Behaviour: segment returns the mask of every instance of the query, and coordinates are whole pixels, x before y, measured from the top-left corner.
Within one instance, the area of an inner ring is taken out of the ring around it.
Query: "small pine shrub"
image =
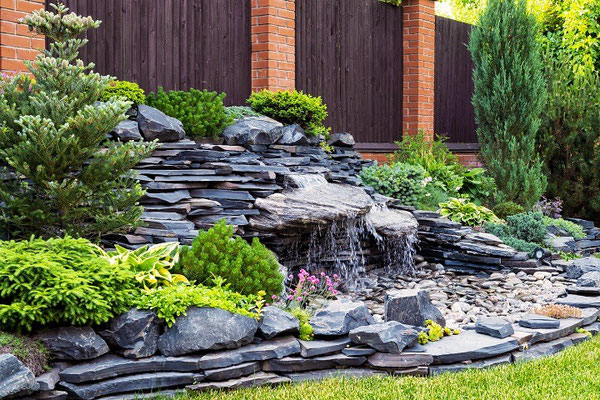
[[[553,304],[549,304],[534,309],[534,314],[542,315],[558,319],[575,318],[580,318],[582,314],[581,309],[573,307],[566,305]]]
[[[513,202],[502,202],[493,207],[493,211],[498,217],[502,219],[506,219],[507,217],[521,213],[525,211],[523,207]]]
[[[422,166],[403,163],[392,163],[394,164],[374,165],[365,168],[359,173],[363,184],[373,187],[380,194],[400,200],[403,205],[416,206],[422,201],[426,194],[426,171]]]
[[[192,88],[187,91],[165,91],[160,86],[158,92],[149,94],[147,98],[147,104],[160,110],[166,114],[181,121],[187,134],[196,137],[211,137],[216,138],[227,126],[233,122],[233,118],[227,113],[223,101],[225,97],[225,93],[219,94],[205,90],[200,91]]]
[[[189,247],[185,246],[181,249],[180,261],[175,271],[198,283],[210,285],[216,277],[224,278],[231,289],[245,295],[255,295],[261,291],[265,291],[269,298],[274,295],[281,295],[283,288],[283,277],[279,270],[279,264],[274,254],[269,250],[255,237],[250,244],[240,237],[233,238],[234,227],[226,225],[225,220],[221,220],[211,229],[200,232]]]
[[[572,237],[577,240],[585,238],[587,236],[584,232],[583,227],[580,225],[564,219],[560,218],[556,219],[545,216],[543,218],[543,222],[546,227],[554,226],[561,229],[565,231]]]
[[[326,105],[322,103],[321,97],[314,97],[301,91],[275,91],[263,90],[259,92],[252,93],[247,101],[254,111],[277,120],[285,124],[298,124],[304,129],[307,135],[329,137],[330,128],[326,128],[322,123],[328,114]]]
[[[87,240],[67,237],[62,239],[51,239],[46,241],[32,238],[28,241],[0,241],[0,322],[0,326],[11,331],[29,331],[36,327],[47,325],[73,325],[78,326],[104,323],[114,316],[127,311],[131,306],[134,296],[139,291],[134,272],[120,266],[112,266],[100,256],[101,251]]]
[[[0,331],[0,354],[12,354],[17,358],[28,368],[33,372],[35,376],[38,376],[50,369],[49,362],[49,351],[38,341],[33,340],[25,336],[12,334]]]
[[[481,226],[488,222],[492,223],[496,223],[500,222],[497,216],[490,210],[482,206],[478,206],[464,198],[453,198],[446,202],[439,204],[439,213],[443,216],[452,220],[468,226],[476,227]]]
[[[249,107],[241,106],[230,106],[226,108],[226,112],[233,120],[237,120],[241,119],[245,117],[259,117],[263,116],[263,115],[253,110]]]
[[[143,89],[135,82],[123,81],[113,81],[102,93],[99,100],[102,101],[108,101],[114,98],[124,98],[136,105],[144,104],[146,100],[146,95]]]
[[[511,235],[519,239],[540,244],[544,244],[547,235],[547,231],[543,221],[543,215],[539,212],[528,212],[526,213],[522,213],[507,217],[506,221]]]

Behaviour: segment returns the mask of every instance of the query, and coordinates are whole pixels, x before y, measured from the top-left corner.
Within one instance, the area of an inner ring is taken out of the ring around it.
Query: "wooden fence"
[[[402,33],[402,10],[373,0],[296,0],[296,88],[314,95],[321,95],[328,106],[329,116],[325,122],[336,132],[345,131],[351,133],[360,144],[359,148],[372,150],[385,148],[402,137],[402,56],[403,52]]]
[[[63,0],[72,10],[82,15],[89,15],[104,22],[100,28],[89,32],[88,37],[90,43],[81,50],[82,60],[95,63],[97,72],[113,75],[121,79],[137,82],[147,91],[155,91],[160,85],[167,89],[184,90],[191,87],[227,92],[225,101],[228,105],[245,103],[251,89],[250,1],[238,0]]]
[[[472,78],[473,64],[471,56],[467,46],[472,25],[436,16],[435,65],[435,91],[434,124],[436,133],[447,135],[450,147],[459,150],[477,149],[477,140],[474,110],[471,101],[473,90],[473,83]]]

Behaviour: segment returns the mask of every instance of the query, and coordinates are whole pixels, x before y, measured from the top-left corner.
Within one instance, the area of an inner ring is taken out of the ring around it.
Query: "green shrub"
[[[102,93],[99,100],[102,101],[108,101],[114,98],[124,98],[136,105],[144,104],[146,99],[146,95],[144,91],[137,83],[126,81],[117,81],[112,82]]]
[[[546,227],[553,226],[561,229],[565,231],[572,237],[575,239],[582,239],[587,236],[584,232],[583,227],[580,225],[564,219],[560,218],[556,219],[545,216],[543,218],[543,222]]]
[[[310,317],[310,313],[305,309],[298,307],[293,307],[295,308],[287,309],[288,313],[289,312],[296,318],[299,320],[299,339],[304,340],[312,340],[314,336],[314,328],[310,325],[309,321]]]
[[[373,165],[365,168],[359,173],[363,184],[373,187],[380,194],[398,199],[402,204],[410,206],[416,206],[424,197],[426,193],[426,171],[422,166],[403,163],[393,163],[395,164]]]
[[[263,115],[253,110],[249,107],[243,106],[230,106],[226,108],[226,112],[233,120],[237,120],[241,119],[245,117],[259,117],[263,116]]]
[[[543,221],[543,215],[539,212],[528,212],[526,213],[522,213],[510,216],[506,218],[507,226],[509,227],[511,235],[519,239],[540,244],[544,244],[547,235],[547,231]]]
[[[474,227],[481,226],[489,222],[495,223],[499,222],[498,217],[490,210],[482,206],[478,206],[474,203],[470,202],[466,199],[462,198],[453,198],[446,202],[439,204],[439,212],[441,215],[454,221],[465,225]]]
[[[168,326],[172,326],[178,316],[185,315],[187,309],[192,306],[201,307],[219,308],[234,313],[258,319],[263,305],[263,292],[253,295],[245,296],[229,289],[222,279],[215,279],[213,287],[208,287],[201,285],[173,285],[160,287],[151,292],[146,292],[136,299],[136,307],[140,309],[150,309],[156,311],[158,317],[164,320]]]
[[[224,278],[231,289],[246,295],[255,295],[261,291],[265,291],[269,298],[274,295],[280,295],[283,289],[283,277],[279,270],[279,264],[274,254],[269,250],[255,237],[251,245],[240,237],[233,238],[234,227],[226,225],[225,220],[221,220],[211,229],[200,232],[189,247],[185,246],[181,249],[180,261],[175,271],[198,283],[209,285],[217,277]]]
[[[546,83],[543,76],[543,66],[537,41],[538,33],[535,17],[527,12],[526,0],[496,0],[487,2],[487,8],[471,32],[469,48],[474,62],[473,80],[474,84],[473,104],[478,125],[477,133],[483,162],[498,186],[498,201],[512,201],[529,209],[543,195],[547,183],[537,145],[537,138],[546,97]]]
[[[226,93],[219,94],[205,90],[200,91],[192,88],[187,91],[171,91],[165,92],[162,87],[159,87],[158,92],[149,94],[147,98],[148,105],[157,108],[167,115],[180,120],[187,134],[196,137],[217,137],[233,120],[227,112],[223,102]]]
[[[482,168],[474,168],[472,169],[466,169],[463,173],[463,183],[461,191],[461,194],[469,196],[473,201],[475,203],[479,205],[488,204],[497,190],[496,184],[494,179],[487,175],[487,172]]]
[[[116,265],[112,265],[100,257],[101,251],[85,239],[75,239],[68,237],[62,239],[51,239],[46,241],[32,238],[28,241],[0,241],[0,323],[4,329],[30,331],[34,326],[55,325],[77,325],[98,324],[106,322],[112,317],[128,310],[132,303],[134,295],[139,292],[134,272]]]
[[[307,135],[328,137],[330,128],[326,128],[323,124],[323,120],[327,117],[327,106],[322,103],[321,97],[314,97],[301,91],[276,91],[264,90],[252,93],[247,101],[254,111],[277,120],[285,124],[298,124],[304,129]]]
[[[49,352],[41,343],[25,336],[16,335],[0,331],[0,354],[12,354],[17,358],[28,368],[33,372],[35,376],[38,376],[50,369],[49,362]]]
[[[523,207],[513,202],[502,202],[493,207],[493,211],[500,219],[505,219],[510,216],[521,213],[525,211]]]

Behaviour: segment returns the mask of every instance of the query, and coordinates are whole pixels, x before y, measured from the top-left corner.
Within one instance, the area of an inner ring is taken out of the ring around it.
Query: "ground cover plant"
[[[143,89],[135,82],[123,81],[118,81],[118,80],[110,83],[108,87],[104,89],[100,97],[100,101],[107,101],[113,98],[124,98],[136,105],[145,104],[146,99],[146,95]]]
[[[32,339],[26,336],[18,335],[0,331],[0,354],[12,354],[17,358],[28,368],[33,372],[35,376],[38,376],[50,369],[50,359],[48,350],[39,342]]]
[[[581,309],[573,307],[567,305],[553,304],[549,304],[534,309],[534,313],[537,314],[558,319],[573,318],[580,318],[582,314]]]
[[[114,98],[102,103],[97,103],[103,91],[109,87],[115,78],[91,72],[94,64],[86,65],[77,58],[79,49],[87,43],[87,39],[76,39],[80,35],[100,25],[99,21],[69,13],[64,5],[52,5],[54,12],[39,9],[22,20],[31,30],[46,37],[50,42],[48,49],[41,51],[37,58],[25,64],[33,78],[23,75],[0,82],[0,162],[10,167],[0,180],[0,226],[13,238],[26,238],[33,234],[46,237],[68,235],[97,238],[103,233],[128,229],[138,225],[142,209],[137,203],[144,192],[131,169],[157,146],[153,143],[105,143],[106,136],[124,117],[132,102]]]
[[[597,378],[600,361],[600,338],[596,337],[585,343],[568,349],[555,356],[539,360],[481,370],[474,370],[453,374],[446,374],[432,378],[412,377],[375,377],[359,379],[343,378],[334,378],[321,381],[279,386],[275,388],[265,387],[224,392],[212,391],[204,393],[190,393],[179,396],[177,400],[231,400],[235,399],[256,400],[352,400],[356,399],[399,400],[410,400],[435,398],[451,400],[478,399],[512,400],[516,399],[545,400],[550,397],[558,399],[577,399],[584,398],[595,399],[600,391],[600,382]]]
[[[540,212],[529,212],[512,215],[506,218],[506,223],[488,223],[484,225],[485,231],[495,235],[499,238],[506,244],[518,250],[531,254],[538,248],[545,245],[547,233],[546,225],[544,223],[544,215]]]

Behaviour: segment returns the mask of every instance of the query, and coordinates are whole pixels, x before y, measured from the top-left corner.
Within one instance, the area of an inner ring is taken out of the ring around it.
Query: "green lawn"
[[[275,388],[265,387],[226,392],[210,392],[181,396],[177,400],[243,400],[320,400],[325,399],[340,400],[349,399],[372,400],[388,399],[392,400],[405,399],[461,399],[509,400],[518,399],[580,399],[587,400],[600,399],[600,338],[596,337],[588,342],[567,350],[555,356],[544,359],[516,365],[508,365],[481,371],[471,371],[455,374],[447,374],[433,378],[398,378],[332,379],[318,382],[280,386]]]

